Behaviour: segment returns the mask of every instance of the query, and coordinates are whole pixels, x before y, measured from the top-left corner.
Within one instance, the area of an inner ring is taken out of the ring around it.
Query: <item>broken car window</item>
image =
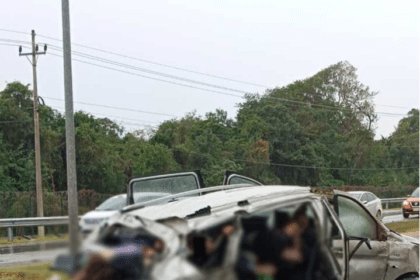
[[[257,183],[253,181],[243,177],[235,176],[231,178],[230,178],[228,183],[229,185],[240,184],[245,184],[258,185]]]
[[[341,196],[337,196],[338,208],[338,215],[341,222],[348,236],[367,237],[371,239],[376,239],[376,222],[368,213],[364,208],[352,200],[348,198]]]
[[[133,193],[140,192],[158,192],[174,194],[189,191],[198,189],[199,185],[197,179],[194,175],[189,174],[187,175],[156,178],[138,181],[133,183]]]

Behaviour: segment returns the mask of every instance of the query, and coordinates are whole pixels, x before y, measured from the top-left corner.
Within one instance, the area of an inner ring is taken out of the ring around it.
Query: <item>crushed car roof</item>
[[[306,195],[310,194],[310,187],[288,186],[247,186],[249,187],[238,188],[218,191],[199,196],[188,197],[178,201],[174,201],[163,205],[149,206],[136,210],[130,211],[130,214],[146,217],[153,220],[166,218],[170,216],[175,216],[183,218],[193,214],[202,209],[210,207],[209,211],[216,211],[227,207],[231,207],[242,203],[246,204],[262,200],[267,204],[267,200],[280,196],[289,199],[294,196],[305,194]]]

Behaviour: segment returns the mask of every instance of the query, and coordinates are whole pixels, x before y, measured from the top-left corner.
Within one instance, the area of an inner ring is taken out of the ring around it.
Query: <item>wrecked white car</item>
[[[64,267],[78,279],[261,279],[418,279],[419,241],[392,232],[370,214],[361,203],[344,193],[336,192],[331,197],[311,192],[310,188],[283,186],[260,186],[256,180],[230,173],[225,176],[224,186],[204,188],[173,195],[163,198],[172,202],[161,205],[153,205],[157,200],[126,207],[93,231],[81,246],[79,255],[72,258],[64,256],[58,258],[53,268],[59,269]],[[133,190],[137,181],[134,179],[129,183]]]

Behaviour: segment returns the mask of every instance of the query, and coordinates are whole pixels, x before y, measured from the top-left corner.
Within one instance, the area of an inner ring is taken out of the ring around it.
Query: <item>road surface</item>
[[[417,220],[419,219],[419,215],[410,215],[409,218],[405,219],[402,214],[401,212],[400,214],[383,217],[382,222],[383,220],[384,224],[396,222],[408,221],[413,220]]]
[[[58,255],[68,252],[67,246],[67,242],[51,242],[47,243],[43,242],[44,243],[30,244],[17,245],[9,246],[4,246],[0,247],[0,267],[7,267],[17,265],[25,265],[33,263],[48,262],[53,262]]]

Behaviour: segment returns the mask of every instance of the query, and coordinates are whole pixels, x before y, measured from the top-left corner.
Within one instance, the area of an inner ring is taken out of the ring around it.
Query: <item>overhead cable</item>
[[[91,65],[111,70],[123,73],[141,77],[154,80],[177,85],[206,91],[234,97],[245,98],[241,95],[222,92],[208,89],[175,82],[161,79],[153,77],[143,75],[127,71],[106,66],[93,63],[86,61],[72,58],[72,60]],[[327,112],[329,107],[330,109],[329,111],[335,110],[336,111],[345,111],[354,112],[350,109],[338,108],[331,106],[322,105],[316,104],[311,104],[311,106],[315,106],[325,108]],[[277,100],[294,103],[308,105],[308,102],[295,101],[286,99],[267,96],[262,96],[262,98],[266,97],[267,98]],[[406,114],[387,113],[377,112],[377,114],[382,114],[385,116],[392,116],[394,117],[405,116]],[[59,57],[63,56],[50,52],[51,55]],[[239,90],[234,90],[239,92]],[[243,93],[248,93],[247,91]]]
[[[419,167],[418,166],[414,167],[389,168],[343,168],[329,167],[317,166],[311,165],[313,166],[296,165],[273,163],[258,161],[250,160],[246,160],[234,158],[220,157],[222,158],[234,161],[238,161],[247,163],[256,164],[260,164],[274,166],[288,167],[295,168],[317,169],[336,170],[340,170],[361,171],[380,171],[399,170],[414,169],[418,169]],[[204,154],[193,152],[189,152],[179,149],[173,148],[169,148],[170,150],[177,151],[185,152],[185,153],[189,154],[206,155]]]
[[[73,43],[72,42],[73,45],[93,50],[118,56],[131,59],[140,61],[157,65],[184,71],[188,72],[207,76],[226,80],[240,83],[258,86],[262,87],[269,88],[269,86],[241,81],[228,78],[209,74],[204,73],[190,70],[173,66],[168,65],[154,62],[125,55],[113,52],[106,51],[101,49],[91,47],[84,45]],[[405,109],[410,109],[412,108],[398,106],[388,105],[374,104],[377,106],[389,107]],[[62,40],[43,35],[37,34],[37,36],[56,41],[62,42]],[[29,33],[12,30],[4,29],[0,29],[2,31],[14,32],[15,33],[29,34]],[[316,106],[316,104],[312,105]]]
[[[124,108],[112,106],[96,104],[92,103],[82,102],[77,102],[75,101],[74,103],[80,104],[93,106],[107,108],[120,110],[136,112],[144,113],[149,114],[166,116],[173,117],[183,117],[181,116],[174,115],[170,114],[167,114],[163,113],[146,111],[134,109]],[[48,97],[43,96],[43,98],[53,100],[63,101],[63,99]]]
[[[239,83],[251,85],[255,86],[268,88],[269,86],[253,83],[238,80],[220,76],[205,73],[178,67],[156,62],[151,61],[121,54],[100,49],[91,47],[84,45],[73,43],[71,44],[73,45],[105,53],[121,57],[139,61],[155,65],[160,66],[191,73],[210,77],[229,81]],[[38,36],[48,39],[52,40],[59,41],[61,42],[62,40],[38,34]]]

